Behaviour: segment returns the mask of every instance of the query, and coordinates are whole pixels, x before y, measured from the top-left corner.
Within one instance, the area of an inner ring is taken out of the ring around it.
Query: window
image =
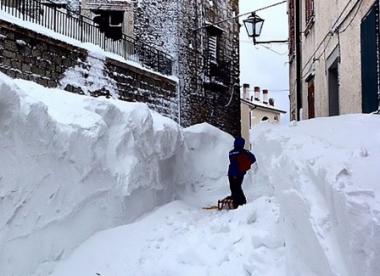
[[[102,10],[96,9],[98,10],[91,10],[93,14],[93,21],[100,32],[105,34],[105,37],[114,40],[121,40],[122,38],[123,25],[124,15],[124,11],[114,10]]]
[[[209,25],[206,30],[207,30],[207,36],[205,36],[204,45],[204,53],[203,57],[204,63],[204,83],[210,86],[209,89],[213,90],[222,88],[225,89],[228,82],[229,86],[229,76],[230,68],[226,66],[228,65],[224,58],[222,49],[220,47],[224,39],[222,35],[223,29],[215,25]],[[209,22],[206,24],[214,24]]]
[[[294,2],[293,0],[289,0],[288,3],[288,14],[289,32],[289,45],[288,43],[289,51],[289,56],[293,56],[295,51],[295,16],[294,11],[295,13],[294,6]]]
[[[305,0],[305,17],[306,25],[308,25],[312,22],[314,21],[314,0]]]
[[[308,93],[308,118],[310,119],[315,118],[315,103],[314,86],[314,78],[313,76],[307,79]]]
[[[217,48],[218,41],[218,37],[210,34],[208,43],[209,49],[210,61],[216,63],[217,61],[218,55],[217,57],[217,52],[218,46]]]

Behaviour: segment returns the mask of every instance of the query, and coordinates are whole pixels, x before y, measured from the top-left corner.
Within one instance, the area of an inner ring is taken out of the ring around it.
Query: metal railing
[[[55,32],[85,43],[92,43],[99,46],[106,51],[120,56],[127,60],[137,62],[143,66],[169,76],[172,72],[172,60],[169,55],[142,42],[139,42],[123,33],[121,40],[113,40],[106,37],[94,24],[92,20],[78,13],[73,12],[67,9],[62,5],[50,1],[30,0],[0,0],[0,10],[20,19],[40,25]]]
[[[229,86],[231,83],[231,66],[232,64],[230,59],[226,59],[225,57],[220,57],[220,59],[216,59],[215,57],[211,55],[206,53],[204,56],[204,73],[206,80],[207,80],[212,83],[217,83],[222,84],[225,86]]]

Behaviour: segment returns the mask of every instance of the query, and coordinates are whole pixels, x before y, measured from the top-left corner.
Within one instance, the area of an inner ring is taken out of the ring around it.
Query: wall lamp
[[[287,40],[282,40],[262,41],[256,41],[256,38],[260,36],[264,22],[264,19],[260,18],[255,12],[252,12],[250,16],[247,19],[243,20],[244,25],[246,29],[247,33],[250,38],[253,38],[253,45],[260,44],[281,43],[286,43],[289,41]]]

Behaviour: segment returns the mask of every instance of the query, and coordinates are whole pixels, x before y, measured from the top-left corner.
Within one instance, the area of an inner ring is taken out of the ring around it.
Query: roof
[[[220,31],[220,32],[224,32],[225,30],[222,28],[216,25],[214,25],[218,23],[213,23],[207,20],[206,19],[204,23],[207,24],[203,27],[207,28],[208,27],[214,28]]]
[[[244,99],[240,98],[242,99],[240,99],[242,103],[246,104],[251,107],[258,108],[266,110],[268,110],[285,114],[287,112],[283,110],[275,108],[275,107],[268,104],[265,104],[261,102],[257,101],[252,101]]]

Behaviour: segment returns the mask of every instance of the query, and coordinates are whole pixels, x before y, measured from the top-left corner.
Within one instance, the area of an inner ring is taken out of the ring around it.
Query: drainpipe
[[[176,34],[177,42],[176,40],[177,46],[177,58],[176,56],[177,62],[177,68],[176,72],[178,79],[177,91],[178,99],[178,123],[181,127],[182,125],[181,115],[182,109],[182,105],[181,100],[182,102],[181,94],[183,90],[184,92],[184,85],[182,88],[182,81],[179,76],[180,66],[180,47],[182,46],[180,42],[179,33],[179,24],[176,24]],[[177,0],[177,13],[176,17],[177,19],[179,18],[180,4],[179,0]]]
[[[256,104],[254,107],[250,107],[249,118],[249,129],[251,129],[252,125],[252,111],[257,108]]]
[[[301,25],[301,5],[300,0],[294,0],[295,2],[295,25],[296,59],[296,92],[297,98],[296,102],[297,110],[297,120],[298,122],[301,118],[302,102],[302,76],[301,67],[302,69],[301,62],[301,29],[300,31]]]

